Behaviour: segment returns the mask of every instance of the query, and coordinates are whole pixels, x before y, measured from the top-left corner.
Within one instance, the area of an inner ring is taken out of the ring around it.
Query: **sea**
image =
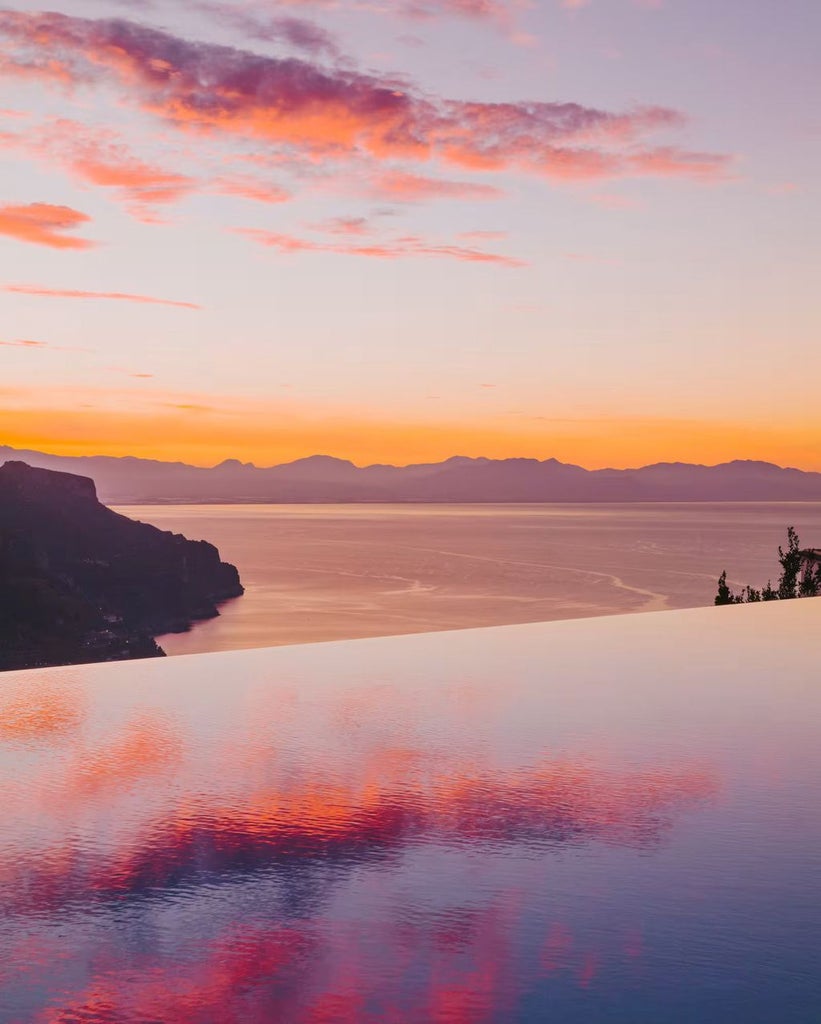
[[[787,526],[795,526],[805,547],[821,546],[821,503],[646,503],[638,504],[504,504],[138,505],[118,507],[117,511],[164,529],[216,544],[223,558],[238,567],[246,595],[222,605],[220,617],[196,624],[189,632],[159,637],[161,646],[172,655],[706,606],[713,603],[719,574],[726,569],[731,586],[760,585],[779,576],[777,545],[785,543]]]

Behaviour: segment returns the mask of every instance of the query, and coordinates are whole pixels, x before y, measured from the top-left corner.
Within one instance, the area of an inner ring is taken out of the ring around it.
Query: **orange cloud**
[[[500,198],[504,194],[501,189],[489,185],[462,181],[453,181],[396,171],[381,174],[372,184],[372,191],[376,196],[394,201],[404,201],[408,202],[443,198],[475,201]]]
[[[464,239],[483,240],[500,240],[507,237],[507,232],[498,230],[473,230],[460,233],[459,237]]]
[[[236,233],[244,235],[265,246],[287,255],[305,252],[340,254],[390,260],[411,256],[445,258],[468,262],[489,263],[511,267],[520,267],[525,265],[522,260],[477,249],[454,245],[430,243],[416,236],[403,236],[383,243],[363,244],[316,242],[298,237],[251,228],[236,229]]]
[[[65,346],[27,339],[18,339],[14,340],[0,340],[0,346],[7,347],[14,347],[23,348],[35,351],[49,350],[52,351],[64,351],[87,352],[92,351],[92,349],[78,346]]]
[[[422,19],[446,16],[461,17],[473,20],[494,21],[506,27],[510,26],[514,4],[505,3],[504,0],[406,0],[400,7],[400,12],[411,17]]]
[[[115,188],[121,191],[130,202],[140,208],[146,205],[175,202],[193,189],[193,179],[145,164],[126,153],[112,149],[104,153],[94,146],[88,146],[83,154],[78,153],[71,163],[72,170],[81,178],[96,185]]]
[[[705,181],[726,176],[726,156],[659,149],[646,143],[647,136],[682,125],[683,117],[671,109],[649,106],[616,113],[574,103],[524,102],[480,103],[424,95],[393,80],[337,67],[333,69],[303,60],[269,57],[220,45],[188,41],[165,32],[123,20],[92,20],[55,13],[41,14],[7,11],[0,13],[0,29],[16,52],[4,70],[61,80],[67,72],[75,83],[101,81],[147,112],[188,131],[231,134],[318,157],[348,158],[365,155],[372,158],[444,162],[483,171],[511,170],[566,181],[648,174],[679,175]]]
[[[7,293],[56,298],[109,300],[122,301],[143,304],[161,305],[194,310],[200,310],[201,306],[188,302],[172,300],[137,294],[114,292],[101,292],[67,289],[58,289],[32,285],[4,285],[1,290]]]
[[[713,181],[725,179],[729,176],[729,168],[725,159],[715,154],[686,152],[674,147],[664,147],[649,150],[629,157],[628,162],[637,174],[663,177],[690,178],[703,181]]]
[[[313,230],[334,235],[353,236],[360,236],[370,234],[372,229],[365,217],[337,217],[310,226]]]
[[[106,368],[111,372],[120,374],[137,379],[153,379],[155,375],[152,373],[144,372],[140,372],[121,367],[111,366]]]
[[[83,250],[91,248],[97,243],[81,238],[73,237],[67,234],[92,220],[88,215],[69,207],[40,203],[24,205],[9,204],[0,206],[0,234],[17,240],[58,249]]]
[[[129,146],[111,129],[101,130],[71,119],[49,120],[25,132],[0,132],[0,140],[50,166],[58,162],[75,180],[114,192],[130,213],[144,223],[158,223],[153,207],[176,203],[198,189],[270,204],[281,203],[291,198],[290,193],[280,186],[248,176],[218,176],[211,180],[200,180],[137,157]]]
[[[276,204],[288,201],[291,197],[290,193],[276,185],[266,183],[250,178],[238,177],[234,178],[222,177],[213,182],[210,187],[214,191],[220,194],[234,196],[268,204]]]
[[[146,162],[138,158],[113,130],[95,129],[71,119],[57,119],[24,133],[5,133],[3,141],[50,165],[58,162],[75,178],[82,182],[113,190],[139,220],[154,220],[150,210],[155,205],[173,203],[191,192],[197,185],[195,179]]]

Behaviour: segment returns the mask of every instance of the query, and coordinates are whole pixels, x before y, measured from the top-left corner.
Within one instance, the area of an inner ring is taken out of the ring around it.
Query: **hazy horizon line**
[[[358,470],[377,468],[407,469],[422,466],[440,466],[455,461],[501,463],[516,461],[544,464],[552,462],[563,466],[580,469],[590,473],[615,472],[632,472],[660,466],[681,466],[710,469],[740,463],[764,465],[787,471],[794,471],[810,474],[818,474],[819,470],[807,469],[792,465],[784,465],[766,459],[746,458],[738,457],[713,463],[691,462],[681,459],[662,460],[622,467],[610,466],[591,468],[580,463],[564,461],[553,456],[538,458],[530,456],[509,456],[501,458],[455,454],[442,459],[402,463],[375,462],[359,464],[346,457],[322,452],[267,465],[262,465],[232,457],[225,458],[215,463],[202,464],[175,459],[158,459],[128,454],[114,455],[104,453],[84,454],[70,454],[31,448],[18,448],[13,445],[0,442],[0,448],[19,453],[31,453],[59,459],[96,459],[131,460],[169,466],[177,466],[208,471],[233,464],[245,468],[262,471],[280,468],[319,459],[347,464]]]

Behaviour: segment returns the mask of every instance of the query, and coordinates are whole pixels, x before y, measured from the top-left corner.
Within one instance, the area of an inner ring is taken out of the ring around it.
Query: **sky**
[[[435,461],[454,455],[553,458],[593,467],[750,458],[821,470],[821,308],[818,303],[821,164],[818,0],[65,0],[49,11],[24,1],[0,10],[0,443],[64,454],[134,455],[210,465],[231,457],[265,466],[322,452],[363,463]]]

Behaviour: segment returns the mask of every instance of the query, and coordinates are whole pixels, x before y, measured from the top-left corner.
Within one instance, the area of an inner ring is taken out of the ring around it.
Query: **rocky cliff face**
[[[117,514],[98,502],[92,479],[30,467],[23,462],[8,462],[0,468],[0,668],[16,668],[163,655],[152,636],[188,629],[193,621],[218,615],[217,603],[244,593],[235,567],[220,560],[218,549],[204,541],[193,541]]]

